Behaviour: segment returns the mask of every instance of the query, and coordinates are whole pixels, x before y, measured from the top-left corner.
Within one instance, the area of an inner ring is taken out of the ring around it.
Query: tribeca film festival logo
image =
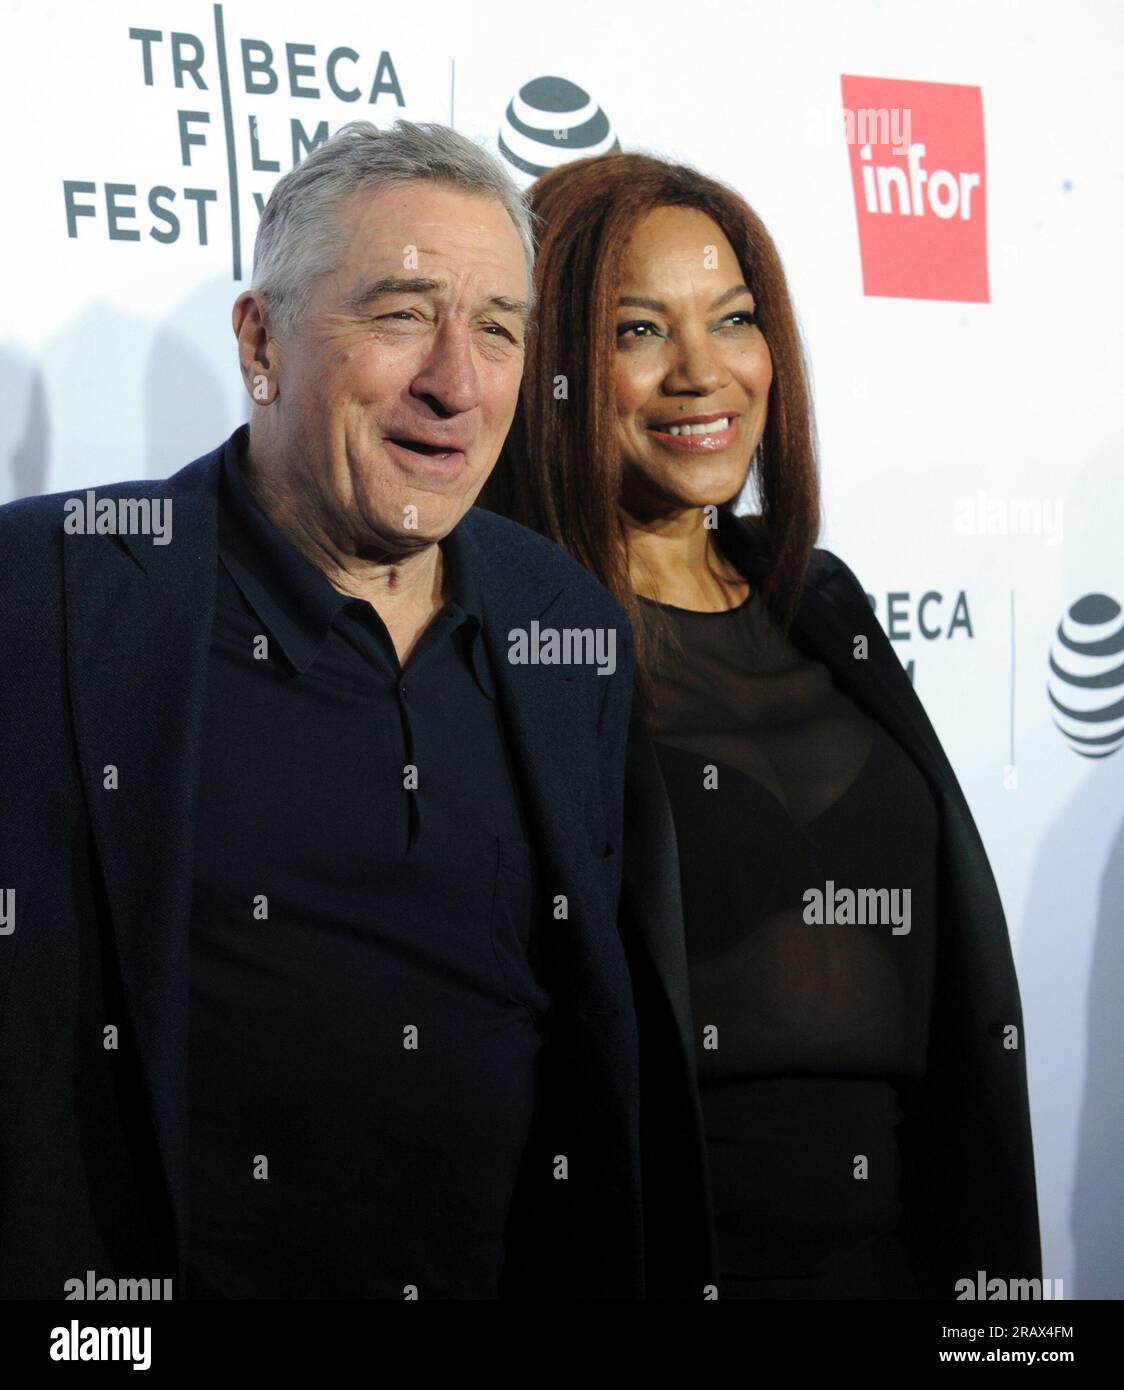
[[[1124,744],[1124,616],[1120,603],[1104,593],[1089,593],[1074,602],[1059,624],[1050,649],[1047,694],[1055,712],[1052,719],[1070,748],[1082,757],[1099,760],[1111,756]]]
[[[226,38],[223,5],[213,5],[214,35],[131,26],[120,37],[134,47],[137,85],[155,90],[139,108],[151,112],[151,99],[178,92],[176,108],[163,111],[179,170],[168,183],[138,189],[136,182],[63,179],[63,195],[68,238],[77,239],[85,219],[110,241],[139,242],[143,235],[158,244],[171,245],[193,236],[200,247],[209,245],[213,227],[209,211],[225,207],[230,220],[233,279],[242,280],[241,182],[253,175],[267,175],[252,192],[259,217],[285,157],[290,168],[330,137],[328,122],[318,110],[285,115],[279,108],[326,101],[374,106],[384,97],[400,108],[406,104],[390,52],[365,53],[343,44],[331,47],[256,37]],[[338,125],[364,114],[354,109],[342,112]],[[244,240],[252,247],[253,233],[246,231]],[[112,178],[126,173],[116,166]]]
[[[922,593],[915,599],[912,591],[890,591],[885,596],[885,606],[881,612],[877,595],[867,593],[866,598],[891,643],[910,642],[917,636],[930,643],[942,643],[958,638],[975,639],[967,593],[962,589],[947,595],[940,590],[930,589]],[[916,659],[912,657],[902,663],[911,682],[915,684]]]
[[[510,167],[518,183],[525,187],[545,172],[573,159],[590,157],[620,151],[620,144],[604,111],[581,87],[561,77],[543,76],[526,82],[508,105],[497,138],[499,152]]]
[[[864,294],[874,296],[989,303],[986,233],[986,177],[982,95],[979,87],[843,75],[841,79],[847,141],[858,222]]]

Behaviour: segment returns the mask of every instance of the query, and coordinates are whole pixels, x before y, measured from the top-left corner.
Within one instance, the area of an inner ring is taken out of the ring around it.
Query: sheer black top
[[[937,814],[927,783],[905,751],[836,684],[826,667],[780,633],[755,590],[740,608],[718,613],[694,612],[641,600],[657,703],[649,722],[673,811],[679,847],[696,1051],[714,1196],[723,1297],[916,1297],[907,1253],[900,1239],[899,1084],[924,1075],[934,959]]]

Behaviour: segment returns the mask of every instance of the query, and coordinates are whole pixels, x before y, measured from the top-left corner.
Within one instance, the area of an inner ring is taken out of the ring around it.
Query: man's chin
[[[385,505],[365,510],[364,516],[371,521],[362,528],[366,538],[364,548],[373,551],[377,550],[390,557],[405,557],[441,541],[457,526],[471,505],[471,501],[463,496],[454,498],[421,492],[410,494],[397,511],[388,511]]]

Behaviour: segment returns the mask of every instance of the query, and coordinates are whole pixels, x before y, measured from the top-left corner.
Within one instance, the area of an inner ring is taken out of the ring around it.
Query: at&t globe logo
[[[1073,751],[1087,758],[1100,759],[1112,755],[1124,744],[1124,613],[1117,601],[1105,594],[1091,593],[1075,601],[1059,625],[1050,652],[1047,692],[1055,712],[1054,721]]]
[[[560,76],[543,76],[527,82],[509,104],[498,135],[498,148],[520,182],[524,186],[549,170],[574,159],[591,157],[618,151],[620,146],[605,112],[582,88]]]

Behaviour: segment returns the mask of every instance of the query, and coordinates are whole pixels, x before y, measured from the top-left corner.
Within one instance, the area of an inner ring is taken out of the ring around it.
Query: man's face
[[[298,480],[328,531],[356,553],[403,554],[446,536],[470,508],[494,466],[516,409],[524,359],[525,314],[529,291],[525,251],[509,215],[499,201],[428,183],[353,195],[339,211],[344,247],[337,269],[317,279],[308,309],[294,328],[277,334],[277,398],[266,408],[267,438],[289,461],[305,475]]]

